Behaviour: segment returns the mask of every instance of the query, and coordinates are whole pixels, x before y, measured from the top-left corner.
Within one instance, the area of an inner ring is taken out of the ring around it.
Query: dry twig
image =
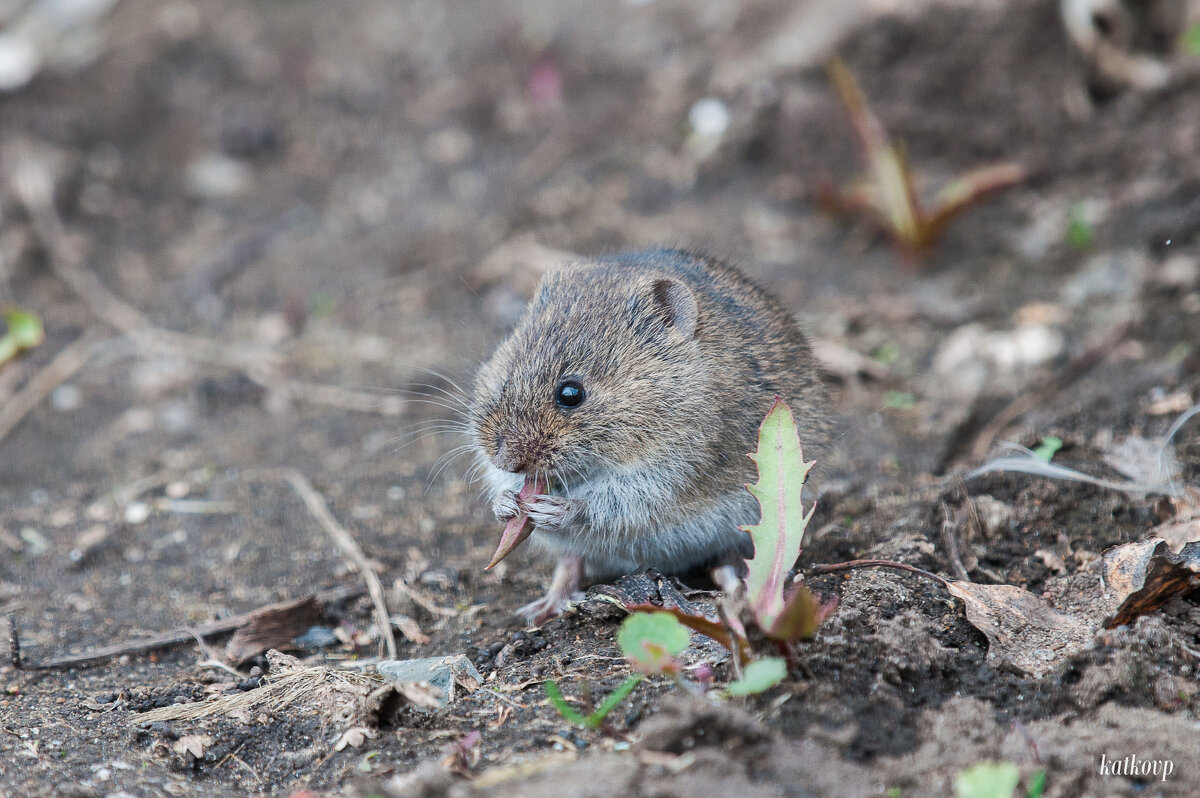
[[[140,640],[127,641],[95,649],[89,652],[55,657],[34,663],[22,660],[15,622],[10,616],[10,652],[15,668],[26,670],[51,670],[79,666],[114,657],[144,652],[193,642],[198,638],[206,638],[233,631],[254,618],[263,608],[258,609],[198,626],[160,634]],[[336,588],[315,594],[315,599],[323,603],[330,603],[361,595],[365,590],[361,584]]]
[[[73,375],[104,345],[113,339],[101,339],[97,330],[89,329],[56,355],[53,360],[33,376],[21,390],[0,406],[0,442],[4,439],[23,419],[60,385]]]
[[[324,499],[315,489],[303,474],[293,468],[285,468],[274,472],[289,483],[300,496],[311,514],[334,543],[342,552],[350,569],[361,573],[373,602],[377,624],[389,658],[395,659],[398,655],[383,587],[374,569],[352,535],[338,523],[330,511]]]

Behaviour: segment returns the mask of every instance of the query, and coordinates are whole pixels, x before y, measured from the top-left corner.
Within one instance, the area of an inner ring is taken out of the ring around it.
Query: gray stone
[[[471,692],[483,682],[483,677],[468,658],[462,654],[427,658],[404,660],[385,660],[378,663],[377,670],[387,680],[403,684],[425,682],[441,690],[440,705],[445,706],[454,701],[456,687],[462,687]]]

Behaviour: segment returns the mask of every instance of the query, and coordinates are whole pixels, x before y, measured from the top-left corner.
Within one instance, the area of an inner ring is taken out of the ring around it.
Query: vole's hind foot
[[[584,570],[583,559],[575,555],[564,555],[557,563],[550,587],[542,598],[521,607],[517,612],[529,625],[538,626],[565,613],[572,602],[582,598],[579,589]]]
[[[525,511],[537,527],[545,530],[556,531],[571,523],[583,509],[583,502],[579,500],[573,500],[547,495],[534,495],[519,501],[521,509]]]
[[[516,492],[509,490],[504,490],[497,494],[494,499],[492,505],[492,511],[498,522],[505,523],[514,518],[521,512],[518,501]]]

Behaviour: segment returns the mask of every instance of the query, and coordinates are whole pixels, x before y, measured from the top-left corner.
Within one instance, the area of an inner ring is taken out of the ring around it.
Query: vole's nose
[[[498,448],[493,460],[497,467],[512,473],[526,473],[532,471],[539,465],[539,460],[546,454],[545,445],[519,435],[505,436],[498,437]]]
[[[513,473],[521,473],[528,468],[527,458],[523,447],[515,440],[500,436],[498,440],[498,448],[493,460],[498,468]]]

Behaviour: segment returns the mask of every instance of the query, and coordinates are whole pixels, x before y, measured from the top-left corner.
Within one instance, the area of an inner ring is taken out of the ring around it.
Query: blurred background
[[[904,406],[905,422],[933,448],[882,447],[924,468],[943,468],[990,408],[1127,319],[1141,320],[1137,358],[1186,360],[1193,340],[1200,198],[1195,9],[1182,2],[1016,0],[1012,2],[671,2],[354,3],[85,0],[8,0],[0,6],[0,189],[0,302],[38,312],[48,343],[0,373],[0,398],[91,325],[114,331],[55,276],[53,247],[20,190],[22,169],[46,193],[83,270],[144,315],[143,322],[270,354],[287,374],[346,388],[403,387],[428,367],[464,385],[475,363],[514,320],[541,270],[563,257],[655,245],[693,246],[740,263],[803,317],[843,395],[847,418],[861,420],[886,401]],[[31,484],[57,468],[120,469],[109,456],[115,406],[167,403],[147,429],[159,450],[203,421],[205,407],[254,405],[270,382],[215,364],[122,341],[108,352],[119,368],[87,369],[59,399],[66,409],[37,413],[1,444],[0,485]],[[938,191],[979,167],[1018,169],[1016,186],[984,196],[916,255],[895,243],[870,212],[828,201],[874,171],[824,66],[839,53],[903,158],[928,209]],[[295,399],[274,391],[276,410]]]
[[[564,259],[650,246],[686,246],[729,259],[780,296],[805,324],[832,387],[840,434],[822,466],[829,507],[812,556],[828,561],[867,554],[915,561],[936,570],[945,501],[969,503],[965,490],[925,501],[913,490],[985,461],[1004,440],[1033,447],[1055,439],[1069,461],[1097,470],[1143,467],[1115,443],[1158,438],[1200,394],[1200,12],[1188,0],[481,0],[477,2],[259,0],[0,0],[0,381],[0,612],[20,612],[24,642],[34,657],[220,617],[356,580],[288,488],[258,469],[288,465],[308,476],[396,591],[393,606],[434,630],[434,643],[405,641],[403,655],[465,651],[485,665],[505,646],[513,610],[543,588],[540,568],[516,556],[488,575],[481,572],[499,532],[452,448],[473,368],[512,326],[542,271]],[[949,645],[963,664],[902,668],[886,712],[875,665],[900,648],[885,627],[848,612],[811,660],[837,694],[792,701],[781,725],[803,735],[817,717],[869,717],[837,750],[862,761],[911,750],[918,707],[973,691],[1042,720],[1073,699],[1065,682],[1024,703],[1026,687],[981,682],[983,642],[940,595],[864,579],[844,606],[910,612],[941,663]],[[999,536],[970,550],[990,580],[1040,587],[1077,545],[1095,552],[1150,528],[1153,502],[1020,476],[972,483]],[[166,701],[195,658],[188,650],[157,661],[127,660],[85,677],[92,693],[158,684]],[[401,771],[442,746],[419,723],[389,736],[389,763]],[[35,726],[62,684],[49,680],[0,699]],[[1179,480],[1200,485],[1200,446],[1193,422],[1174,441]],[[365,604],[343,616],[347,650],[376,649]],[[254,766],[286,786],[295,777],[270,738]],[[110,753],[87,732],[69,744],[80,772]],[[405,585],[429,591],[462,615],[423,616]],[[48,792],[46,761],[15,757],[33,794]],[[504,676],[536,684],[545,662],[516,658]],[[512,724],[502,744],[525,751],[527,725]],[[578,656],[569,626],[548,650]]]

